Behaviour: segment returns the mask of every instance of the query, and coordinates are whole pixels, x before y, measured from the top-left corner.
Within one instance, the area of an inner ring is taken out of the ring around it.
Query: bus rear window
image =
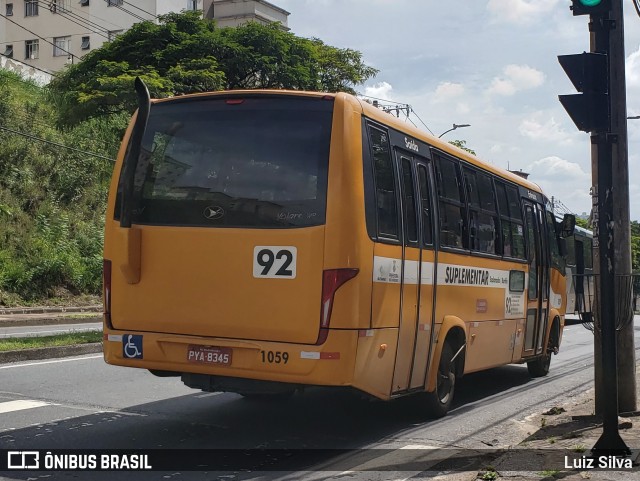
[[[318,98],[256,97],[189,99],[165,102],[152,105],[140,155],[136,165],[132,203],[132,222],[140,224],[224,227],[264,227],[268,228],[301,227],[325,224],[328,164],[333,102]],[[116,202],[115,219],[120,216],[120,194]]]

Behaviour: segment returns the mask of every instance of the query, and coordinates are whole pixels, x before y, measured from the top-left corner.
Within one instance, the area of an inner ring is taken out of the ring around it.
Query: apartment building
[[[0,65],[6,68],[19,65],[21,69],[31,66],[46,72],[56,72],[68,64],[81,61],[82,57],[140,21],[156,19],[159,15],[187,10],[200,11],[207,18],[215,19],[220,27],[236,26],[252,21],[267,23],[275,21],[281,23],[283,28],[287,29],[288,12],[264,0],[43,0],[0,0],[0,57],[4,57]]]

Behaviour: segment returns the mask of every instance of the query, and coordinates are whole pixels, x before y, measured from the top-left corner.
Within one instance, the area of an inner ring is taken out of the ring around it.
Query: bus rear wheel
[[[556,317],[553,322],[546,351],[543,356],[531,361],[527,362],[527,365],[530,376],[533,378],[546,376],[549,372],[550,368],[551,357],[553,353],[557,353],[559,348],[560,330],[560,321],[558,317]]]
[[[447,413],[451,406],[454,394],[456,381],[456,369],[455,362],[450,362],[454,355],[454,351],[451,342],[445,342],[441,354],[438,366],[436,385],[435,391],[425,393],[426,402],[428,415],[435,418],[443,417]]]
[[[543,356],[539,358],[532,361],[527,362],[527,366],[530,376],[534,378],[538,377],[542,377],[546,376],[549,372],[551,359],[551,352],[547,351]]]

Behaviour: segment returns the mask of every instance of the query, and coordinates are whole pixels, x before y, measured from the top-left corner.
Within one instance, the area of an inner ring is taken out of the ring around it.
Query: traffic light
[[[602,132],[607,131],[610,123],[608,84],[608,59],[606,54],[600,53],[581,53],[583,54],[558,56],[559,62],[580,94],[564,95],[559,96],[560,101],[580,131],[588,132]]]
[[[572,4],[571,8],[574,16],[583,15],[601,15],[605,13],[610,11],[612,7],[612,0],[572,0]]]

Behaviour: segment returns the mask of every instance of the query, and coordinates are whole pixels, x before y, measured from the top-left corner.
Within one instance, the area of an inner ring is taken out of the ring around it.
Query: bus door
[[[400,180],[400,191],[402,218],[403,253],[401,276],[400,320],[394,372],[391,392],[396,393],[424,386],[430,342],[432,310],[434,251],[425,249],[425,240],[432,244],[430,191],[429,184],[429,165],[427,160],[397,149],[395,157]]]
[[[543,345],[547,322],[548,312],[548,298],[550,282],[549,275],[549,261],[547,241],[548,237],[545,233],[544,213],[540,204],[525,201],[524,204],[527,235],[529,272],[528,276],[527,297],[527,307],[525,333],[523,349],[523,357],[537,355],[543,352]]]

